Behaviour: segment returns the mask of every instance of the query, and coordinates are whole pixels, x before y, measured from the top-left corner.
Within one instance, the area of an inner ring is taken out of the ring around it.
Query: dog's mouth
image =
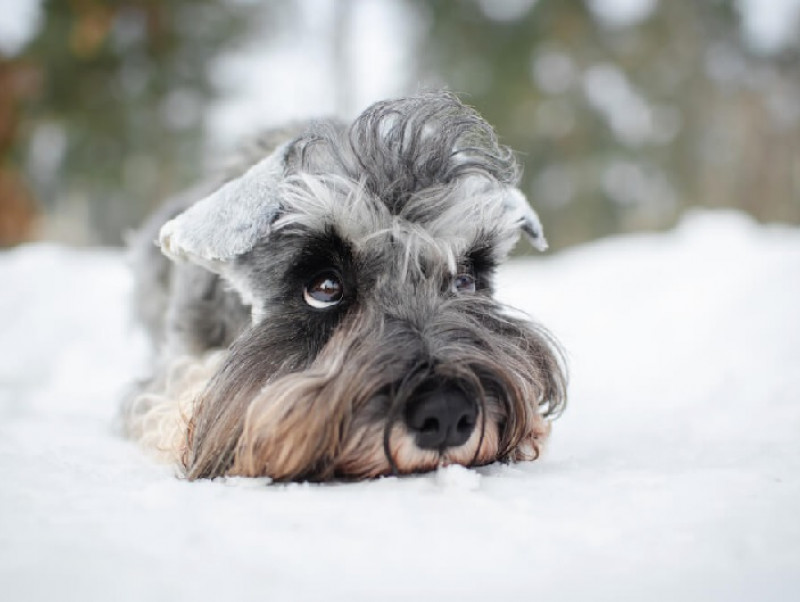
[[[432,449],[419,445],[419,436],[408,435],[414,439],[414,448],[406,451],[405,457],[401,458],[401,465],[397,467],[400,473],[429,471],[452,465],[475,466],[486,464],[496,460],[498,453],[498,442],[499,438],[496,425],[492,424],[486,424],[476,418],[474,426],[461,444]]]
[[[388,432],[388,437],[384,437],[383,445],[364,446],[365,441],[375,442],[375,433],[366,429],[352,438],[353,446],[346,445],[336,462],[335,473],[338,478],[349,479],[375,478],[380,476],[403,475],[430,472],[442,467],[457,465],[469,467],[484,465],[496,461],[499,447],[499,433],[496,425],[490,422],[484,425],[479,416],[477,425],[461,445],[432,449],[418,445],[418,435],[408,429],[404,423],[395,423]]]

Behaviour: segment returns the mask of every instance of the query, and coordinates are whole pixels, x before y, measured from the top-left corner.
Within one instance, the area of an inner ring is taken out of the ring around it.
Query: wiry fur
[[[431,94],[373,105],[349,127],[333,120],[300,124],[249,156],[253,166],[237,169],[207,186],[199,203],[184,196],[154,218],[132,245],[139,284],[138,312],[162,352],[153,379],[124,406],[127,431],[134,438],[178,461],[190,479],[224,475],[269,476],[277,480],[355,478],[429,470],[443,463],[475,464],[536,458],[549,431],[549,420],[562,410],[565,400],[565,369],[554,340],[542,328],[512,314],[493,299],[493,272],[524,231],[539,248],[545,245],[538,219],[515,186],[519,170],[510,151],[498,144],[492,128],[450,94]],[[477,407],[478,423],[463,445],[436,450],[421,449],[404,421],[404,413],[427,386],[443,382],[457,386]],[[303,288],[314,275],[329,268],[341,275],[345,293],[339,305],[321,310],[304,303]],[[476,291],[464,293],[452,287],[455,277],[465,273],[475,277]],[[174,262],[151,253],[158,229],[161,248]]]

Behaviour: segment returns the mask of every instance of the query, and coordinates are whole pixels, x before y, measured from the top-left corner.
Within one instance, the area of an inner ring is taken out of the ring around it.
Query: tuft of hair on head
[[[300,169],[312,173],[322,173],[334,164],[348,177],[355,181],[362,181],[367,191],[380,199],[395,213],[399,213],[410,196],[419,191],[436,186],[447,186],[466,174],[481,175],[503,185],[514,186],[519,178],[519,170],[512,151],[499,143],[492,127],[472,108],[465,105],[451,92],[430,92],[415,96],[378,102],[369,107],[346,129],[334,128],[321,124],[299,143]]]

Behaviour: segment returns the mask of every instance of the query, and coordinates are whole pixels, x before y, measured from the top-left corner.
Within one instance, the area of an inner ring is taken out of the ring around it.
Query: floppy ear
[[[161,227],[158,242],[164,254],[171,258],[188,260],[219,274],[231,260],[251,250],[256,244],[267,236],[280,210],[279,185],[284,178],[285,158],[289,144],[284,144],[238,178],[228,182],[211,194],[196,203]]]
[[[544,251],[548,248],[548,244],[544,235],[542,226],[538,216],[529,203],[524,195],[518,188],[512,187],[507,187],[504,199],[504,203],[506,210],[519,216],[519,226],[533,247],[539,251]]]

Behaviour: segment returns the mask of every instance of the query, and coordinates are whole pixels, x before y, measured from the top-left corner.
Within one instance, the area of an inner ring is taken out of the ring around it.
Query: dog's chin
[[[407,474],[429,472],[439,467],[454,464],[473,466],[490,463],[497,459],[498,445],[498,431],[495,425],[487,425],[482,437],[477,428],[462,446],[440,450],[425,449],[418,446],[413,435],[408,432],[403,426],[396,425],[386,440],[383,427],[377,426],[364,429],[350,437],[335,463],[334,472],[337,478],[348,479],[365,479],[395,474]]]
[[[498,461],[532,460],[538,457],[549,434],[550,427],[548,422],[541,418],[535,422],[533,431],[510,450],[502,450],[500,429],[496,422],[487,422],[482,430],[477,428],[462,446],[440,450],[424,449],[418,446],[413,435],[401,426],[394,427],[388,441],[384,441],[382,429],[368,429],[352,438],[336,462],[334,472],[336,477],[342,479],[367,479],[393,475],[406,475],[430,472],[442,467],[457,465],[468,467],[482,466]]]

